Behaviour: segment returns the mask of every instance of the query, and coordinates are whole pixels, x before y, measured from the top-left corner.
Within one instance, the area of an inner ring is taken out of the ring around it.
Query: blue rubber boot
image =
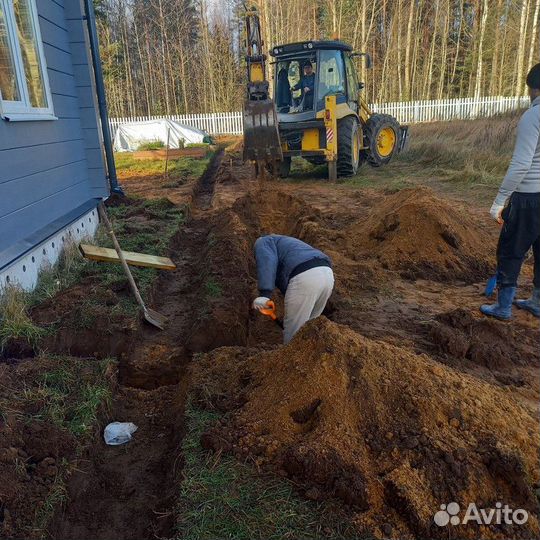
[[[512,317],[512,304],[516,291],[516,287],[503,287],[498,290],[498,296],[496,304],[489,305],[485,304],[480,307],[480,311],[484,314],[502,320],[510,320]]]
[[[526,310],[533,314],[535,317],[540,318],[540,288],[534,288],[531,298],[526,300],[515,300],[514,305],[520,309]]]

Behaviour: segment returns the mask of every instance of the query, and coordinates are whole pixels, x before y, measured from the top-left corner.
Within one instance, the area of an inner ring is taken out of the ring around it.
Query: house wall
[[[39,20],[55,114],[59,120],[11,122],[0,119],[0,270],[4,270],[14,257],[28,251],[34,241],[36,245],[47,238],[40,238],[40,231],[49,236],[57,232],[49,230],[52,223],[62,223],[62,216],[73,215],[74,210],[80,208],[82,213],[88,212],[88,200],[109,195],[97,123],[90,53],[86,42],[85,23],[81,20],[83,11],[79,0],[37,0]],[[18,254],[18,246],[22,246],[23,252]]]

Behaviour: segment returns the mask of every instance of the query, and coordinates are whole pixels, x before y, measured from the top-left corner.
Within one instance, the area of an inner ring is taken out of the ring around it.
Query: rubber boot
[[[540,288],[534,288],[532,295],[530,299],[522,300],[515,300],[514,305],[520,309],[526,310],[533,314],[535,317],[540,318]]]
[[[496,304],[489,305],[485,304],[480,307],[480,310],[483,314],[494,317],[501,320],[508,320],[512,318],[512,304],[516,291],[516,287],[503,287],[498,290],[498,296]]]

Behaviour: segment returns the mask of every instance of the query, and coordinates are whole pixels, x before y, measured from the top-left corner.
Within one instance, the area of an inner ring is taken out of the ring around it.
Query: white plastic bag
[[[132,435],[138,428],[134,423],[128,422],[112,422],[105,427],[104,434],[104,440],[107,445],[119,445],[127,443],[132,439]]]

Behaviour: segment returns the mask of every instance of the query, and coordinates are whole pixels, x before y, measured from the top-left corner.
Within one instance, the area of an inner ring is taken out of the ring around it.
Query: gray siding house
[[[66,242],[78,240],[95,231],[98,223],[97,202],[110,194],[96,96],[96,88],[85,6],[83,0],[0,0],[0,289],[10,283],[17,283],[27,289],[35,286],[40,268],[55,262]]]

